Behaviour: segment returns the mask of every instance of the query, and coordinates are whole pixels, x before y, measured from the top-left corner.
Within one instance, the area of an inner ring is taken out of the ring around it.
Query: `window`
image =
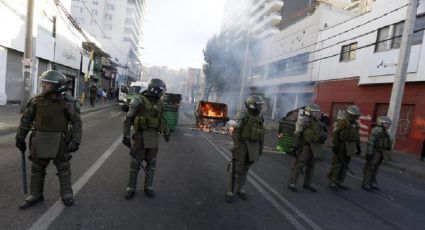
[[[404,21],[403,21],[387,26],[378,29],[378,34],[375,48],[375,52],[387,51],[387,50],[400,48],[403,30],[404,28]],[[412,39],[412,45],[417,45],[422,43],[423,35],[423,29],[425,29],[425,15],[416,18],[414,29],[414,33]]]
[[[94,5],[98,5],[98,1],[93,1],[92,4]]]
[[[423,15],[419,17],[418,16],[415,22],[414,31],[416,31],[413,36],[412,41],[412,45],[422,44],[423,41],[422,41],[424,33],[423,29],[425,29],[425,15]],[[417,30],[422,30],[420,31]]]
[[[400,48],[401,42],[401,38],[403,31],[404,26],[404,22],[400,22],[398,23],[393,25],[393,38],[391,42],[391,47],[392,49],[396,49]]]
[[[131,28],[125,27],[124,30],[125,33],[128,34],[132,32],[132,29]]]
[[[92,9],[92,13],[95,17],[96,16],[98,15],[98,11],[96,9]]]
[[[108,14],[105,14],[105,19],[108,20],[112,20],[112,15]]]
[[[123,37],[123,41],[127,42],[131,42],[131,38],[127,37]]]
[[[340,60],[341,62],[355,60],[356,56],[357,42],[353,43],[350,43],[352,44],[342,46],[340,57]]]
[[[105,28],[109,30],[112,30],[112,25],[108,24],[105,24],[104,27]]]
[[[111,4],[107,4],[106,7],[106,9],[111,10],[115,10],[115,6]]]
[[[304,53],[292,57],[280,60],[269,65],[269,71],[268,78],[288,77],[293,76],[301,75],[307,73],[308,63],[309,57],[309,53]]]
[[[111,37],[107,35],[102,36],[106,39],[111,39]]]

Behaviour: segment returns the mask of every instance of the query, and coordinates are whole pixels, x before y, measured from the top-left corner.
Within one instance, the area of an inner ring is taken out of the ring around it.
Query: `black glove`
[[[261,156],[263,153],[263,147],[260,147],[259,150],[259,155]]]
[[[333,153],[338,153],[338,147],[336,146],[332,146],[331,148]]]
[[[235,154],[236,154],[237,150],[236,146],[235,148],[234,146],[231,150],[232,153]]]
[[[361,154],[361,150],[357,150],[356,155],[360,155]]]
[[[129,137],[123,137],[122,142],[124,145],[131,149],[131,141]]]
[[[164,138],[167,143],[170,141],[170,135],[168,134],[169,135],[164,135]]]
[[[68,152],[70,152],[70,153],[78,151],[79,147],[79,144],[74,142],[70,142],[67,147]]]
[[[26,144],[25,139],[16,139],[16,143],[15,144],[18,149],[23,152],[24,151],[26,150]]]
[[[368,162],[372,161],[373,157],[373,155],[371,154],[366,154],[366,158],[365,156],[367,162]]]

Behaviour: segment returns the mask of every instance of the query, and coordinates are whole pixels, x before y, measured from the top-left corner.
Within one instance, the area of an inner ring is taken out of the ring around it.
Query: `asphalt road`
[[[425,229],[425,185],[423,180],[385,168],[381,169],[378,179],[382,191],[371,193],[360,190],[361,161],[353,161],[352,168],[356,175],[347,177],[347,183],[351,190],[334,192],[327,188],[328,182],[326,175],[329,168],[329,156],[316,164],[314,183],[318,190],[315,194],[302,189],[296,194],[286,188],[289,173],[293,160],[292,156],[267,152],[253,165],[247,186],[248,200],[244,201],[237,199],[231,204],[226,203],[224,199],[227,179],[227,165],[230,157],[231,139],[227,136],[193,130],[187,124],[194,122],[181,115],[180,125],[167,145],[161,138],[161,143],[154,185],[157,196],[153,199],[146,197],[142,191],[144,174],[140,172],[138,189],[133,200],[125,200],[123,196],[127,181],[127,174],[130,157],[128,149],[120,143],[123,118],[125,114],[116,107],[83,115],[84,139],[80,149],[74,156],[71,163],[76,205],[72,207],[64,207],[59,199],[59,188],[54,165],[49,166],[45,187],[45,201],[29,209],[23,211],[18,209],[18,205],[25,197],[21,190],[20,173],[20,155],[18,150],[14,148],[13,135],[1,136],[0,141],[1,158],[0,163],[0,229],[186,229],[318,229]],[[302,177],[298,185],[302,184]]]

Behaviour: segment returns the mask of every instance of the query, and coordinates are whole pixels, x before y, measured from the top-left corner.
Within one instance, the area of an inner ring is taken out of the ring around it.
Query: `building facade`
[[[99,41],[103,49],[111,55],[112,61],[118,64],[118,74],[121,78],[125,78],[129,81],[137,81],[141,76],[142,61],[141,56],[143,48],[143,26],[145,19],[147,4],[147,0],[125,0],[121,1],[109,0],[92,0],[88,1],[72,0],[71,14],[79,22],[80,26],[86,30]]]
[[[368,117],[372,121],[378,116],[387,114],[394,77],[396,71],[402,32],[407,8],[408,0],[375,0],[370,11],[358,17],[354,17],[344,23],[330,24],[322,31],[320,35],[324,41],[319,44],[321,50],[315,69],[315,73],[318,78],[315,101],[319,104],[324,111],[330,114],[334,121],[339,111],[352,104],[359,105],[364,117]],[[422,144],[425,139],[425,110],[423,98],[425,97],[425,48],[424,44],[425,14],[425,4],[420,4],[417,10],[417,15],[407,73],[406,85],[401,107],[400,120],[392,124],[397,128],[395,149],[404,152],[420,154]],[[369,131],[373,122],[368,122],[366,131]],[[354,29],[347,31],[348,27]]]
[[[70,22],[59,8],[49,2],[41,1],[35,1],[34,10],[33,43],[33,57],[31,60],[32,67],[31,74],[31,95],[41,92],[40,76],[44,71],[53,69],[64,73],[67,78],[71,93],[78,97],[83,91],[81,86],[85,73],[92,74],[92,68],[88,69],[89,57],[89,53],[85,51],[82,45],[84,41],[81,35],[72,27]],[[27,1],[23,0],[5,0],[0,2],[0,13],[3,19],[0,23],[0,27],[7,32],[0,35],[0,105],[20,103],[24,94],[23,73],[23,64],[22,59],[24,50],[26,10]],[[69,12],[71,8],[71,0],[62,0],[61,2],[65,9]]]

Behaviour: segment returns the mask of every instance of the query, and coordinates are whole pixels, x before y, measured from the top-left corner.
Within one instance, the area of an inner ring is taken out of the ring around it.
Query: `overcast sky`
[[[168,66],[172,68],[185,68],[190,67],[201,68],[203,61],[202,49],[205,47],[207,40],[215,34],[219,33],[222,19],[222,14],[225,0],[148,0],[147,16],[144,29],[144,50],[142,62],[150,66],[159,65]]]

